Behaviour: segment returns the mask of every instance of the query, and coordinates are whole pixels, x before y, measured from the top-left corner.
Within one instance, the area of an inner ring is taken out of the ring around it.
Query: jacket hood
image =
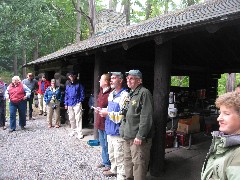
[[[213,138],[221,138],[221,140],[223,141],[223,145],[224,149],[225,147],[229,147],[233,146],[240,145],[240,134],[226,135],[223,134],[225,133],[218,131],[213,131],[212,134]]]

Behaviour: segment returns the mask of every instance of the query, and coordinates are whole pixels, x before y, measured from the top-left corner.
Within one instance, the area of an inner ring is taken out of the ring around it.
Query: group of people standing
[[[102,150],[102,163],[96,166],[102,168],[104,176],[112,176],[116,175],[118,180],[125,179],[146,179],[146,178],[150,156],[150,150],[152,142],[153,130],[153,100],[151,92],[142,86],[142,73],[138,70],[131,70],[125,73],[126,77],[127,85],[130,90],[130,93],[126,87],[123,87],[124,79],[124,75],[120,72],[111,72],[107,74],[103,74],[100,79],[100,91],[97,100],[97,107],[95,107],[96,119],[95,125],[98,130],[100,143]]]
[[[5,131],[6,127],[5,124],[6,118],[6,99],[10,100],[9,101],[10,121],[10,127],[9,132],[12,132],[16,130],[16,114],[18,110],[19,116],[19,125],[22,130],[24,130],[26,125],[27,107],[28,103],[28,112],[29,120],[34,120],[33,114],[33,110],[32,106],[34,97],[37,93],[38,99],[39,115],[47,116],[48,129],[53,127],[52,117],[55,112],[55,128],[59,128],[61,124],[60,117],[60,103],[64,101],[65,109],[67,109],[71,126],[72,131],[69,136],[73,136],[76,132],[79,139],[83,138],[82,129],[82,104],[81,104],[85,97],[84,88],[81,83],[77,79],[77,74],[72,72],[67,74],[67,76],[69,79],[66,83],[65,96],[64,100],[62,98],[62,93],[59,86],[56,85],[56,79],[52,79],[49,83],[44,74],[41,75],[39,81],[35,80],[32,73],[27,73],[27,78],[22,81],[19,76],[14,76],[11,83],[7,86],[4,82],[0,80],[0,102],[1,100],[0,109],[0,124]]]

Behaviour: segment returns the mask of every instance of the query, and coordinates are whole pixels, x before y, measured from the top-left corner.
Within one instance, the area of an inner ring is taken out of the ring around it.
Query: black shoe
[[[26,128],[23,126],[21,126],[21,130],[25,130]]]
[[[13,133],[11,132],[15,131],[15,129],[11,129],[10,128],[9,133]]]
[[[44,116],[47,116],[47,114],[48,113],[44,112]]]

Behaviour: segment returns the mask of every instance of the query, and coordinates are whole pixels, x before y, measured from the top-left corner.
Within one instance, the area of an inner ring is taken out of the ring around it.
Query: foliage
[[[8,84],[12,81],[11,78],[13,77],[13,73],[11,72],[5,71],[1,71],[0,74],[0,79],[6,83]]]
[[[225,73],[226,74],[222,74],[220,79],[218,81],[218,95],[222,95],[222,94],[226,93],[226,88],[227,74]],[[236,79],[235,86],[240,83],[240,73],[236,73]]]
[[[189,87],[189,77],[187,76],[171,76],[171,86],[185,87]]]

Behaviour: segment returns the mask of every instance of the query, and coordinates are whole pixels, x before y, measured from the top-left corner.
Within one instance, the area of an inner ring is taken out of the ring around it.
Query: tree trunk
[[[152,2],[151,4],[150,0],[147,1],[146,14],[146,19],[149,19],[151,13],[152,7]]]
[[[17,56],[15,53],[14,58],[13,63],[14,61],[13,66],[14,75],[18,75],[18,61],[17,63],[18,59],[17,61]]]
[[[26,64],[26,50],[25,46],[23,46],[22,51],[22,66]],[[26,78],[26,67],[22,67],[22,78]]]
[[[117,0],[109,0],[109,9],[115,11],[116,11],[117,4]]]
[[[236,75],[235,73],[232,73],[227,75],[226,88],[226,92],[230,92],[234,91],[235,87]]]
[[[76,7],[78,11],[77,10],[77,15],[76,30],[76,41],[78,44],[81,40],[81,36],[80,38],[81,32],[80,28],[81,26],[81,20],[80,5],[80,0],[77,0],[77,6]]]
[[[95,4],[95,0],[89,0],[89,15],[91,19],[92,23],[91,22],[92,30],[91,32],[90,30],[90,35],[91,37],[94,36],[95,32],[96,16],[96,13],[95,15],[96,9]]]
[[[130,0],[126,0],[124,6],[124,13],[126,16],[126,24],[129,25],[130,25],[130,4],[131,4]]]
[[[34,60],[38,59],[39,51],[38,38],[35,34],[35,36],[33,38],[35,42],[35,47],[33,53],[33,60]]]
[[[165,0],[164,3],[164,14],[167,14],[169,10],[169,0]]]

